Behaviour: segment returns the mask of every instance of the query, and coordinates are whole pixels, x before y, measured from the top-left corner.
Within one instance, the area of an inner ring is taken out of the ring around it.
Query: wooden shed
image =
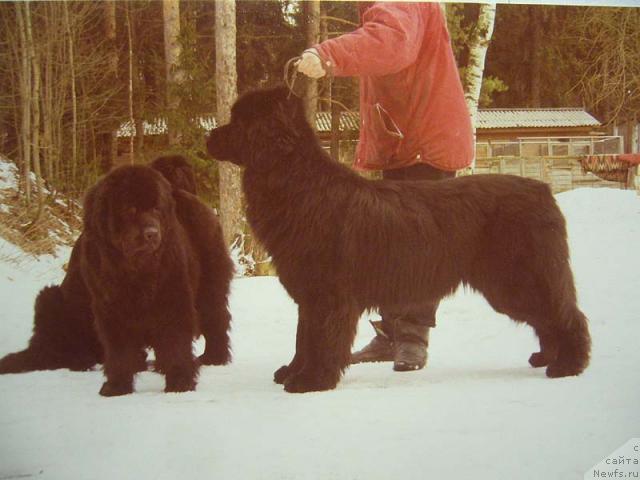
[[[528,109],[512,108],[508,109],[479,109],[477,122],[476,161],[474,173],[499,173],[512,174],[539,179],[550,184],[554,193],[582,186],[626,188],[631,182],[632,169],[629,164],[617,159],[623,152],[623,139],[619,136],[608,136],[603,133],[601,123],[582,108],[546,108]],[[352,163],[359,132],[359,113],[351,112],[340,112],[338,132],[333,132],[334,145],[339,145],[339,160],[348,164]],[[161,150],[167,142],[167,124],[162,118],[143,123],[145,140]],[[330,112],[317,112],[316,117],[316,130],[323,147],[330,151],[332,141],[332,124]],[[215,127],[216,122],[212,115],[196,118],[197,125],[205,132]],[[134,126],[125,122],[118,131],[118,137],[122,140],[136,134]],[[127,159],[124,141],[120,145],[121,160]],[[605,170],[606,175],[601,175],[597,168]]]
[[[599,121],[582,108],[504,108],[479,109],[477,123],[477,137],[479,142],[494,140],[512,140],[524,137],[563,137],[601,135],[601,125]]]
[[[621,138],[604,135],[600,122],[583,109],[572,108],[513,109],[481,109],[478,113],[476,133],[476,158],[503,156],[574,156],[600,154],[613,154],[622,153]]]
[[[550,184],[555,193],[583,186],[624,188],[630,185],[633,165],[622,159],[623,144],[621,136],[608,136],[603,133],[601,123],[582,108],[537,108],[533,109],[483,109],[479,111],[477,124],[476,161],[474,173],[494,173],[513,174],[542,180]]]

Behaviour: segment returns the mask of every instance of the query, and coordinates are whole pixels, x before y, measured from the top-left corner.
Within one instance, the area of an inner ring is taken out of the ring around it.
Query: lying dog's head
[[[98,243],[98,248],[107,247],[109,251],[117,251],[134,268],[144,267],[146,262],[158,256],[164,237],[168,232],[175,217],[175,206],[169,182],[156,170],[143,166],[128,166],[115,169],[99,181],[86,195],[84,209],[84,230],[90,240]]]
[[[212,130],[209,135],[207,142],[208,153],[215,159],[229,161],[242,166],[259,166],[267,162],[279,161],[294,151],[306,137],[313,134],[305,118],[304,110],[301,100],[294,95],[289,95],[289,91],[284,86],[272,89],[251,92],[241,97],[232,107],[230,123]]]

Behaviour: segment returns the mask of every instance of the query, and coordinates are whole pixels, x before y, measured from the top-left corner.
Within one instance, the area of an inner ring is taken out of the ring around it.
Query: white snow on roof
[[[150,121],[144,120],[143,122],[144,136],[162,135],[167,134],[167,123],[165,118],[156,118]],[[212,116],[204,116],[200,117],[197,117],[196,121],[199,127],[207,132],[216,127],[216,119]],[[135,124],[133,126],[131,121],[126,121],[121,124],[117,132],[117,137],[128,137],[136,134]]]

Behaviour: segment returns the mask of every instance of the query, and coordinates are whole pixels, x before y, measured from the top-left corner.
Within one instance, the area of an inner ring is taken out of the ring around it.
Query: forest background
[[[211,2],[207,1],[136,1],[0,2],[0,153],[16,162],[22,177],[18,202],[25,205],[27,219],[21,223],[28,229],[41,222],[43,207],[60,196],[78,198],[98,177],[120,162],[145,163],[161,153],[171,152],[186,155],[197,169],[200,195],[216,208],[231,198],[238,206],[239,188],[224,188],[233,181],[220,181],[218,164],[205,156],[203,120],[214,118],[222,122],[236,94],[283,82],[285,64],[314,41],[332,37],[358,27],[357,2],[238,1]],[[640,8],[606,8],[571,6],[498,4],[492,36],[486,56],[479,107],[584,107],[605,125],[638,116],[640,102]],[[474,42],[486,28],[480,21],[483,5],[447,3],[445,8],[454,51],[464,83]],[[358,109],[357,79],[322,80],[316,88],[321,97],[329,95],[337,102],[312,101],[318,110]],[[157,124],[159,119],[166,123],[169,133],[158,140],[146,135],[130,135],[133,130],[140,132],[144,121]],[[220,84],[232,80],[233,88],[224,90]]]

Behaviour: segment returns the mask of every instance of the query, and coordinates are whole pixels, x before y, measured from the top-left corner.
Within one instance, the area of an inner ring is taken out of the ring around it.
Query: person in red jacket
[[[436,180],[454,177],[457,170],[470,166],[473,156],[473,138],[471,124],[443,13],[438,3],[360,2],[361,26],[354,31],[323,42],[304,51],[297,66],[298,71],[312,78],[326,76],[360,76],[360,134],[354,166],[362,170],[382,170],[383,178],[394,180]],[[396,372],[421,369],[426,365],[429,328],[435,326],[436,305],[410,312],[409,307],[389,312],[381,310],[382,322],[372,322],[377,334],[367,346],[352,355],[352,363],[379,361],[393,361]]]

